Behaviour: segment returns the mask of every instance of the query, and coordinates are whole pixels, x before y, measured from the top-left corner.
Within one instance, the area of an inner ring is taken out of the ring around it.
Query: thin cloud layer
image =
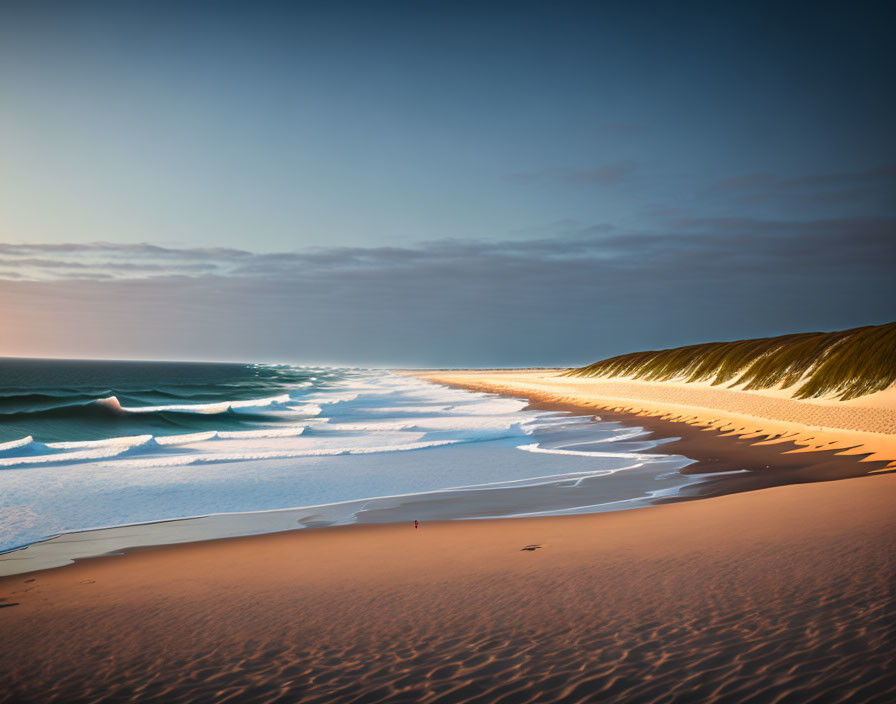
[[[431,270],[459,274],[485,266],[500,270],[529,266],[536,270],[551,262],[597,267],[607,271],[639,269],[661,273],[662,267],[683,266],[690,270],[702,264],[721,267],[738,266],[741,259],[765,270],[797,265],[841,269],[851,273],[883,267],[881,258],[896,254],[896,218],[877,217],[799,221],[761,220],[749,218],[673,218],[671,232],[624,232],[604,226],[567,227],[561,236],[497,241],[444,240],[428,242],[412,247],[349,247],[311,248],[294,252],[262,253],[225,249],[175,249],[146,244],[95,243],[88,245],[1,244],[0,277],[40,281],[82,277],[137,279],[174,276],[255,278],[329,277],[335,272],[360,273]]]
[[[636,349],[792,331],[795,316],[805,329],[834,329],[890,319],[896,288],[890,269],[896,250],[896,219],[866,218],[788,222],[729,218],[680,220],[668,232],[629,232],[583,226],[559,236],[516,241],[435,241],[412,247],[357,248],[339,247],[270,254],[236,250],[182,249],[100,243],[85,247],[3,244],[0,280],[0,312],[5,328],[4,354],[233,359],[424,365],[573,364]]]
[[[846,171],[809,174],[798,177],[783,177],[766,172],[743,174],[721,180],[708,189],[708,195],[727,197],[742,205],[756,204],[769,200],[774,200],[815,205],[823,204],[832,205],[860,202],[876,199],[889,202],[896,188],[896,164],[891,163],[857,171]]]
[[[590,168],[552,168],[529,172],[514,173],[509,176],[510,181],[522,184],[540,184],[544,185],[559,184],[571,184],[605,186],[614,186],[622,183],[630,179],[637,169],[636,163],[632,161],[621,161]]]

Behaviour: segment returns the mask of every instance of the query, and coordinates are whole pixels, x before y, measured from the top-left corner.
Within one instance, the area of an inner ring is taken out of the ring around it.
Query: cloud
[[[666,207],[655,207],[645,211],[645,216],[663,218],[676,217],[680,217],[684,215],[686,211],[682,208]]]
[[[20,244],[0,243],[0,253],[85,253],[108,252],[126,253],[138,256],[150,256],[173,257],[213,256],[221,258],[239,258],[252,255],[249,251],[225,248],[171,248],[145,243],[139,243],[133,244],[98,241],[90,243],[24,243]]]
[[[767,172],[758,172],[738,175],[717,181],[706,191],[709,195],[731,198],[740,204],[753,204],[769,200],[785,200],[816,204],[840,204],[886,197],[891,201],[896,190],[896,164],[886,164],[863,170],[808,174],[798,177],[783,177]]]
[[[647,131],[647,129],[645,125],[634,123],[606,123],[601,125],[600,124],[600,129],[608,132],[619,134],[628,134],[632,135],[637,134],[641,134]]]
[[[602,273],[612,276],[611,268],[638,268],[662,276],[661,265],[687,266],[692,273],[697,262],[712,262],[720,267],[745,262],[759,263],[766,270],[802,264],[852,270],[883,267],[879,258],[896,253],[896,219],[887,217],[802,220],[771,220],[733,217],[725,218],[679,218],[671,220],[669,231],[623,231],[605,224],[566,226],[557,235],[518,240],[442,240],[425,242],[413,247],[348,247],[314,248],[291,252],[255,254],[243,251],[204,249],[164,249],[160,258],[156,247],[104,243],[90,247],[95,259],[83,259],[83,250],[62,245],[0,244],[0,267],[15,268],[18,278],[65,279],[74,275],[134,279],[174,276],[231,278],[332,279],[339,276],[391,275],[397,272],[428,272],[463,277],[482,268],[499,275],[502,271],[528,267],[535,270],[554,262],[567,266],[610,267]],[[49,253],[41,259],[26,256],[36,250]]]
[[[544,169],[532,172],[521,172],[512,174],[507,178],[514,182],[524,184],[569,184],[611,186],[617,185],[629,179],[635,173],[637,166],[634,161],[620,161],[588,169],[558,168]]]
[[[132,265],[151,264],[152,268],[64,268],[69,258],[86,265],[81,248],[35,249],[36,245],[3,245],[4,258],[21,261],[36,250],[61,265],[32,270],[23,265],[0,277],[1,354],[110,357],[273,360],[412,365],[573,364],[632,350],[809,329],[835,329],[889,319],[896,290],[890,267],[896,253],[896,218],[871,218],[802,221],[682,218],[663,231],[633,232],[583,225],[555,236],[495,241],[441,240],[410,247],[322,248],[272,254],[239,253],[204,249],[166,250],[161,258],[150,248],[105,243],[90,250],[99,262],[118,262],[130,251]]]
[[[156,274],[232,273],[242,262],[259,256],[246,251],[220,248],[169,248],[148,244],[121,244],[106,242],[96,242],[87,244],[48,244],[26,243],[20,244],[0,243],[0,267],[16,270],[19,278],[36,279],[77,277],[114,278],[130,278]],[[0,277],[7,276],[0,271]]]

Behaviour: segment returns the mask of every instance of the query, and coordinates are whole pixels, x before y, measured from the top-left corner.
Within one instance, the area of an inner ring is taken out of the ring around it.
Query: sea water
[[[429,520],[602,511],[644,505],[656,496],[672,494],[691,480],[678,473],[690,460],[657,452],[659,441],[643,439],[644,430],[595,420],[593,416],[528,409],[524,400],[448,388],[384,370],[269,365],[28,360],[0,359],[0,552],[71,532],[192,517],[294,510],[275,521],[256,520],[255,528],[236,528],[223,519],[208,521],[202,537],[247,532],[364,521]]]

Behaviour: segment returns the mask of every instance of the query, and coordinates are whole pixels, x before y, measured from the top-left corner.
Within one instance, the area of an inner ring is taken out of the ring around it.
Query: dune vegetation
[[[689,382],[708,381],[715,385],[743,386],[744,390],[796,387],[792,395],[801,399],[829,396],[846,400],[883,390],[896,383],[896,322],[883,325],[861,327],[843,331],[790,334],[776,337],[700,344],[658,351],[644,351],[617,356],[565,372],[565,376],[602,377],[625,377],[654,381],[676,380]]]

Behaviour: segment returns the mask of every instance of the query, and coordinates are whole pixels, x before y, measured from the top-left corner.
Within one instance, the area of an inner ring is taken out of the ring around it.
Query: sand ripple
[[[884,598],[870,604],[800,608],[796,613],[738,611],[676,620],[672,623],[650,622],[634,628],[604,620],[554,632],[508,629],[453,631],[450,636],[417,633],[398,641],[372,640],[361,644],[308,648],[279,632],[275,638],[252,638],[241,646],[229,643],[180,659],[178,653],[149,648],[143,657],[123,656],[96,645],[75,659],[92,666],[69,671],[64,665],[20,668],[0,702],[320,702],[488,702],[492,704],[534,702],[657,702],[696,701],[887,702],[896,692],[892,652],[892,615]],[[50,684],[36,691],[36,679]]]
[[[421,527],[383,526],[309,531],[148,551],[0,580],[0,597],[19,605],[0,609],[0,703],[197,702],[479,702],[491,704],[538,702],[754,702],[882,703],[896,701],[896,650],[893,583],[896,536],[892,522],[891,476],[784,488],[630,512],[573,518],[460,523]],[[530,543],[544,546],[538,551],[519,550]]]

